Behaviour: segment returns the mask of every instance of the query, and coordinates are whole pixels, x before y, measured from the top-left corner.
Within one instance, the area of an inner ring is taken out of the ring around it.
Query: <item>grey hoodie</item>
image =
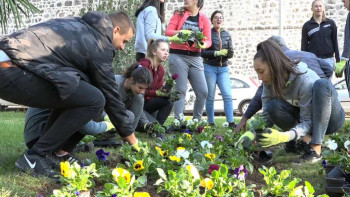
[[[289,79],[287,83],[285,88],[283,88],[283,94],[287,102],[296,107],[300,108],[300,121],[295,127],[291,129],[290,134],[292,140],[295,136],[294,130],[297,134],[297,138],[304,136],[309,133],[311,128],[312,122],[312,89],[314,82],[321,78],[316,73],[308,68],[305,63],[300,62],[297,66],[298,74],[290,74]],[[267,104],[270,100],[278,98],[272,95],[272,88],[268,85],[264,84],[262,96],[263,114],[264,121],[268,119],[266,111]]]

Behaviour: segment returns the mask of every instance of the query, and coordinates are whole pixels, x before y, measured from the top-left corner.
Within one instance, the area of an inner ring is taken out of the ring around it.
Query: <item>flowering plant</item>
[[[328,150],[323,151],[322,156],[327,162],[327,163],[331,164],[336,165],[342,164],[344,157],[342,157],[341,153],[336,150],[338,147],[338,145],[335,140],[332,140],[330,139],[324,143],[328,144],[327,145]]]
[[[162,89],[165,92],[170,92],[170,91],[175,84],[176,84],[175,80],[179,78],[179,75],[176,73],[175,73],[172,75],[171,75],[168,73],[164,80],[165,82],[165,84]]]
[[[72,165],[67,161],[63,162],[61,162],[61,178],[62,183],[66,184],[65,190],[69,191],[74,194],[78,193],[76,192],[86,191],[94,185],[94,183],[92,179],[94,177],[98,177],[98,175],[96,172],[95,164],[94,163],[89,166],[83,167],[82,167],[76,162],[75,161]]]

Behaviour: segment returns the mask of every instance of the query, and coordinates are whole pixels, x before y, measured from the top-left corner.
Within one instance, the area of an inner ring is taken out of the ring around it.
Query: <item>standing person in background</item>
[[[349,95],[350,93],[350,72],[349,63],[345,63],[348,62],[350,55],[350,12],[348,12],[345,28],[344,35],[344,44],[343,51],[340,62],[336,64],[336,70],[335,68],[336,77],[342,77],[342,75],[345,68],[345,78],[348,89]],[[347,10],[349,11],[350,9],[350,0],[343,0],[344,5]]]
[[[226,121],[229,123],[229,127],[234,129],[235,125],[234,120],[232,99],[230,75],[228,65],[228,58],[233,58],[233,53],[232,42],[230,34],[222,28],[224,17],[222,12],[217,10],[213,12],[211,16],[211,21],[214,27],[211,29],[212,39],[212,45],[208,49],[202,50],[202,56],[204,59],[204,71],[208,89],[208,95],[206,99],[206,112],[208,119],[209,125],[214,125],[214,101],[215,97],[216,85],[218,85],[222,95],[224,103],[224,109],[226,117]]]
[[[162,24],[164,21],[165,16],[164,15],[164,10],[165,4],[164,0],[144,0],[140,7],[136,10],[135,15],[137,18],[136,38],[135,42],[136,58],[136,62],[145,57],[147,48],[147,42],[151,39],[160,39],[165,41],[174,42],[179,42],[179,38],[176,36],[169,37],[161,35]]]
[[[168,43],[162,40],[155,40],[151,39],[148,44],[146,57],[140,60],[139,64],[148,69],[149,69],[152,74],[153,81],[149,88],[145,92],[145,97],[144,112],[147,119],[141,118],[140,120],[140,124],[146,126],[148,122],[157,122],[162,125],[163,125],[167,118],[171,112],[173,104],[169,99],[169,93],[162,90],[163,85],[164,81],[164,68],[162,63],[165,62],[168,56],[169,47]]]
[[[188,37],[192,37],[193,33],[200,31],[202,31],[205,37],[202,42],[189,42],[181,44],[172,43],[170,47],[169,68],[170,72],[173,74],[177,73],[179,77],[176,82],[175,88],[181,92],[180,99],[174,103],[174,109],[175,119],[179,119],[179,114],[183,113],[184,109],[187,86],[188,79],[196,95],[193,112],[193,118],[200,120],[202,116],[204,106],[208,91],[205,78],[203,62],[201,56],[201,49],[205,49],[211,46],[211,29],[209,20],[200,10],[203,6],[204,0],[184,0],[184,7],[179,10],[177,10],[171,18],[166,30],[166,36],[173,36],[181,32],[182,36]]]
[[[312,3],[312,9],[313,14],[312,18],[303,25],[302,31],[301,50],[306,51],[313,53],[318,57],[323,59],[329,63],[334,70],[335,64],[334,57],[335,55],[336,63],[340,61],[338,45],[337,36],[337,28],[335,22],[331,19],[325,17],[324,3],[320,0],[314,0]]]

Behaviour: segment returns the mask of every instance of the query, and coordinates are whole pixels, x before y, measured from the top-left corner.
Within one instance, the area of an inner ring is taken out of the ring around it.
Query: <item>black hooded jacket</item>
[[[51,82],[56,88],[62,100],[66,99],[77,87],[81,79],[85,80],[101,90],[106,100],[105,110],[121,136],[126,137],[133,133],[132,126],[133,120],[127,115],[125,107],[117,91],[112,64],[113,59],[115,55],[115,48],[112,43],[113,35],[113,26],[111,20],[105,13],[97,12],[89,12],[82,17],[61,18],[49,20],[38,24],[4,37],[0,41],[0,49],[6,52],[13,62],[19,66]]]

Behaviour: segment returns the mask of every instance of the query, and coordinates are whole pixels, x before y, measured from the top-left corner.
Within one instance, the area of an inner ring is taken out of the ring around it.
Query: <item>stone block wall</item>
[[[231,75],[243,75],[257,77],[253,69],[253,57],[255,53],[257,44],[271,36],[279,34],[279,0],[263,0],[259,1],[249,0],[205,0],[204,6],[202,10],[209,18],[213,11],[220,10],[224,11],[225,22],[224,26],[230,33],[233,39],[235,55],[230,61]],[[301,32],[302,25],[312,16],[311,7],[312,0],[282,0],[283,26],[282,35],[290,49],[300,50]],[[30,25],[53,18],[79,15],[81,9],[87,7],[90,1],[86,0],[30,0],[33,4],[44,12],[41,14],[36,14],[26,21],[26,25]],[[345,9],[341,0],[324,0],[327,9],[326,16],[334,20],[338,27],[338,39],[340,51],[342,53],[343,43],[343,38],[345,23],[348,11]],[[183,0],[166,0],[166,20],[165,27],[176,8],[177,9],[184,5]],[[7,29],[9,33],[15,31],[14,24],[10,23]],[[114,0],[114,6],[122,5],[126,0]],[[99,4],[100,0],[92,0],[95,6]],[[140,4],[141,0],[131,0],[136,4]]]

